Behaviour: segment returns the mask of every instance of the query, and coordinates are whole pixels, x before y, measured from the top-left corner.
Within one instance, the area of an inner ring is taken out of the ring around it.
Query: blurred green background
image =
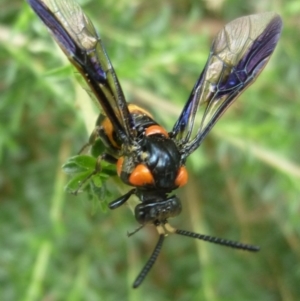
[[[88,138],[97,114],[84,90],[75,81],[70,65],[53,41],[43,24],[32,12],[26,2],[18,0],[2,0],[0,6],[0,152],[1,156],[0,187],[0,300],[73,300],[262,300],[299,300],[300,296],[300,183],[300,1],[240,1],[236,0],[202,1],[169,1],[93,0],[80,2],[100,33],[121,82],[128,101],[142,105],[151,111],[160,123],[171,129],[207,59],[212,38],[225,23],[240,16],[270,10],[278,12],[283,17],[284,27],[279,44],[267,67],[253,86],[249,88],[221,119],[199,149],[189,159],[190,178],[188,185],[177,191],[183,202],[183,213],[170,223],[176,227],[261,246],[261,252],[254,254],[238,251],[179,236],[169,236],[154,267],[139,290],[130,289],[133,281],[151,253],[157,239],[157,232],[150,225],[128,239],[126,233],[135,229],[137,224],[130,210],[125,206],[114,211],[95,210],[84,193],[76,197],[63,191],[68,179],[60,168],[69,156],[75,155]],[[109,201],[120,194],[112,181]]]

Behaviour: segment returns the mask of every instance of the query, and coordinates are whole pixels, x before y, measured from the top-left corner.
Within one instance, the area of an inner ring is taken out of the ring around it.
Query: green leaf
[[[88,179],[91,173],[89,172],[91,171],[86,171],[88,172],[83,172],[75,176],[69,181],[65,187],[65,190],[70,193],[75,193],[80,187],[80,191],[77,192],[79,193],[86,188],[84,187],[89,183],[90,179],[89,181]]]
[[[95,209],[96,211],[99,206],[102,212],[106,212],[108,207],[107,204],[107,197],[111,195],[110,194],[107,190],[105,185],[103,185],[100,187],[98,187],[96,186],[94,181],[91,181],[88,189],[89,197],[92,203],[92,212],[94,213]]]
[[[108,164],[108,166],[106,162],[105,161],[106,165],[101,166],[103,173],[102,171],[102,175],[104,174],[110,177],[115,176],[117,175],[116,168],[117,167],[113,164]]]
[[[95,158],[91,156],[87,155],[78,155],[70,158],[68,160],[62,167],[66,173],[70,174],[75,173],[76,173],[88,170],[94,170],[97,162]]]
[[[88,169],[81,166],[78,166],[76,163],[72,162],[68,162],[66,163],[62,166],[62,167],[65,173],[68,174],[74,174],[83,172],[87,170]]]
[[[102,180],[101,177],[102,179],[102,174],[97,174],[93,176],[92,179],[93,182],[96,187],[101,187],[103,184]]]
[[[101,139],[96,139],[93,143],[91,147],[91,150],[90,151],[92,156],[97,158],[98,157],[105,152],[106,148]]]

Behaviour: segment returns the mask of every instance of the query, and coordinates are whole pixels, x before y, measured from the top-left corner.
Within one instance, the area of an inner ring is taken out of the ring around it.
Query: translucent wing
[[[132,138],[134,134],[134,125],[128,110],[124,95],[112,65],[108,57],[102,42],[95,29],[92,23],[83,12],[78,4],[72,0],[27,0],[30,5],[35,12],[41,19],[52,33],[55,39],[68,58],[81,74],[90,88],[91,93],[100,105],[105,115],[109,118],[112,123],[117,135],[122,142],[129,142]]]
[[[277,14],[270,12],[247,16],[235,20],[226,25],[218,34],[213,42],[208,60],[203,71],[195,85],[185,106],[178,120],[173,128],[172,136],[176,141],[184,158],[186,157],[199,147],[199,146],[216,122],[237,97],[253,82],[265,66],[275,48],[279,38],[282,26],[281,18]],[[201,124],[199,129],[193,132],[195,117],[201,113]],[[206,104],[201,111],[198,107],[205,103]]]

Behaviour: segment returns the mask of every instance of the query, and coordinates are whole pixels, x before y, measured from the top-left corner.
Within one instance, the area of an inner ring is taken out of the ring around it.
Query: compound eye
[[[154,183],[154,179],[152,174],[150,170],[145,165],[141,164],[138,164],[132,172],[129,178],[129,183],[134,186],[140,186],[149,185],[153,185]]]
[[[183,166],[181,167],[180,168],[178,174],[175,180],[175,185],[179,187],[181,187],[185,185],[187,183],[188,179],[188,173],[185,167]]]

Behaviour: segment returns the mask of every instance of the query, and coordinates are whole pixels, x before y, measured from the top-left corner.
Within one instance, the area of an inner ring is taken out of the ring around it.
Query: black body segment
[[[100,38],[90,20],[74,0],[26,0],[51,32],[58,44],[71,62],[80,73],[89,89],[90,95],[98,105],[101,112],[88,144],[93,146],[99,138],[105,143],[106,151],[98,157],[97,162],[105,160],[116,165],[117,173],[123,182],[133,187],[129,192],[109,204],[109,209],[115,209],[126,203],[132,195],[136,195],[141,202],[135,207],[135,219],[142,225],[136,232],[145,225],[154,224],[159,234],[159,240],[151,256],[134,283],[134,289],[140,285],[150,270],[159,253],[166,235],[172,233],[203,240],[229,247],[250,251],[258,251],[258,247],[173,228],[168,223],[168,219],[181,213],[182,205],[177,195],[170,195],[173,190],[186,184],[188,177],[185,165],[187,157],[197,149],[220,117],[242,92],[255,80],[267,63],[278,42],[282,26],[281,18],[276,14],[271,12],[241,17],[227,24],[217,35],[212,44],[208,60],[171,132],[167,131],[157,123],[149,112],[132,104],[127,104],[116,74]],[[199,129],[194,128],[196,118],[201,121]],[[101,169],[97,164],[94,174]]]
[[[182,209],[181,203],[178,197],[175,196],[167,197],[166,194],[157,195],[148,195],[144,193],[142,195],[142,202],[135,207],[135,216],[137,221],[141,224],[145,224],[150,223],[159,224],[163,221],[165,221],[169,218],[179,215]],[[146,198],[149,197],[149,199]]]
[[[169,192],[176,188],[175,181],[181,162],[180,154],[174,142],[170,138],[166,138],[160,135],[153,135],[149,136],[145,136],[139,141],[140,150],[135,157],[130,153],[124,156],[123,170],[120,176],[121,178],[126,184],[131,185],[129,179],[133,170],[137,164],[142,163],[150,170],[154,179],[154,183],[140,188],[142,190],[157,189]]]

